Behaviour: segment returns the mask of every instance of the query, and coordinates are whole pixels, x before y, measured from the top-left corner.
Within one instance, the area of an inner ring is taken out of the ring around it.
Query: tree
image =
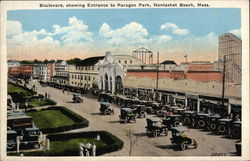
[[[128,147],[129,152],[129,156],[131,156],[133,148],[134,148],[134,146],[138,140],[140,138],[137,136],[135,136],[133,131],[129,129],[126,129],[125,132],[127,134],[125,134],[129,140],[129,149]]]
[[[48,64],[49,62],[46,58],[43,62],[44,64]]]
[[[74,58],[74,59],[67,60],[67,63],[71,65],[79,65],[81,61],[82,60],[78,58]]]

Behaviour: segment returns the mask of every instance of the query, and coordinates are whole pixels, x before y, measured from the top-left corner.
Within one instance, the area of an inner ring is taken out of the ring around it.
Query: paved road
[[[73,130],[77,132],[80,131],[101,130],[105,130],[113,134],[119,138],[124,141],[124,148],[119,151],[114,152],[105,155],[120,156],[129,156],[130,139],[126,135],[127,131],[131,131],[134,133],[132,139],[137,141],[132,149],[132,156],[209,156],[213,153],[225,153],[227,156],[234,155],[235,151],[235,144],[234,146],[236,140],[224,138],[223,136],[215,135],[209,133],[198,129],[189,129],[189,136],[197,140],[198,144],[198,149],[191,149],[183,151],[178,151],[174,150],[172,146],[170,141],[171,133],[167,136],[161,136],[156,138],[152,137],[148,137],[145,130],[146,122],[145,118],[137,118],[136,123],[122,124],[119,121],[119,117],[120,111],[119,107],[114,105],[115,115],[108,115],[104,116],[99,114],[99,103],[96,99],[84,97],[84,103],[72,103],[72,92],[68,95],[66,91],[63,95],[62,91],[51,87],[41,87],[36,81],[32,81],[38,88],[38,93],[42,94],[49,93],[51,98],[57,102],[57,105],[64,106],[80,115],[89,120],[89,127],[83,129]]]

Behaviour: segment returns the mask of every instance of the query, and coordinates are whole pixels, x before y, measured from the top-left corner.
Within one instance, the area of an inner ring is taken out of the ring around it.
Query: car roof
[[[187,131],[188,130],[187,127],[183,126],[179,126],[177,127],[173,127],[172,130],[181,131]]]
[[[100,104],[106,105],[110,105],[110,103],[106,102],[100,102]]]
[[[130,108],[121,108],[121,110],[126,111],[132,112],[131,111],[133,110]]]
[[[184,111],[184,114],[187,113],[191,114],[196,113],[198,112],[195,111]]]
[[[25,130],[39,130],[39,128],[35,127],[31,127],[29,128],[25,128]]]
[[[7,130],[7,134],[15,134],[18,133],[14,130]]]
[[[219,119],[219,121],[226,121],[224,122],[232,121],[232,119]]]
[[[161,119],[157,117],[150,117],[146,119],[153,121],[151,122],[156,122],[161,121]]]

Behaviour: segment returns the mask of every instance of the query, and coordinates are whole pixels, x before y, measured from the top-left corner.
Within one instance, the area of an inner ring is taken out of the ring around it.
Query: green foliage
[[[54,128],[67,125],[71,125],[75,123],[74,121],[60,112],[61,111],[55,110],[45,110],[41,111],[33,112],[27,112],[29,113],[27,114],[31,116],[33,121],[37,127],[41,129],[48,128]]]
[[[105,131],[90,131],[88,132],[74,133],[56,134],[48,135],[47,137],[51,142],[51,150],[45,152],[41,151],[31,152],[25,152],[24,155],[27,156],[44,156],[42,155],[49,156],[79,156],[79,144],[82,143],[91,142],[95,143],[97,147],[96,154],[97,155],[101,155],[107,153],[108,153],[119,150],[123,147],[124,142],[115,136]],[[101,139],[102,140],[98,141],[95,139],[98,134],[99,134]],[[15,154],[10,154],[13,155],[17,155]]]
[[[68,60],[67,59],[67,63],[70,65],[76,65],[80,64],[81,60],[82,59],[76,58]]]
[[[22,95],[23,96],[31,96],[37,93],[35,92],[30,89],[11,83],[8,83],[7,89],[8,93],[17,93]]]
[[[53,107],[49,107],[40,111],[36,110],[36,112],[34,111],[27,111],[29,116],[30,114],[36,126],[40,128],[43,133],[53,133],[66,131],[74,129],[87,127],[89,125],[89,121],[77,114],[69,110],[64,107],[58,106],[51,106]]]

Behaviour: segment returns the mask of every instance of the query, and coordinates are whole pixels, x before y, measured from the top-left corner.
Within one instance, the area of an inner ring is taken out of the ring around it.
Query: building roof
[[[99,62],[97,61],[104,59],[104,56],[100,56],[96,57],[90,57],[83,60],[81,60],[81,62],[77,65],[80,66],[93,66]]]
[[[161,63],[162,64],[168,64],[169,66],[169,64],[173,65],[177,65],[176,64],[173,60],[166,60]]]

